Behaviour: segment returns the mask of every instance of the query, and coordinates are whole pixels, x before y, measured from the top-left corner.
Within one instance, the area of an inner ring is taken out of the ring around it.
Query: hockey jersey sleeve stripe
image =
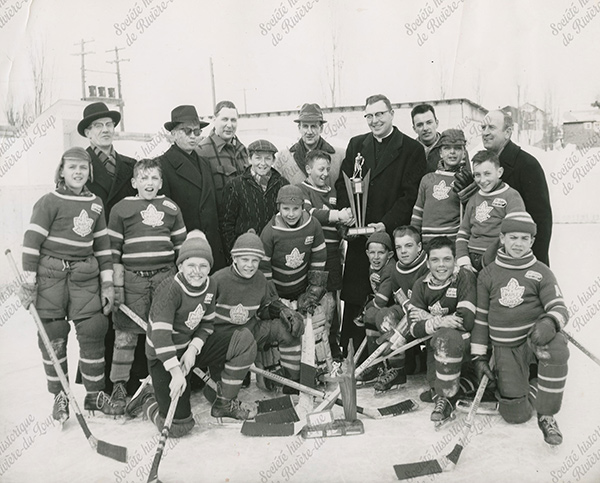
[[[156,322],[152,321],[151,323],[151,327],[153,331],[155,331],[162,330],[171,332],[173,329],[173,325],[169,323],[163,322]]]
[[[144,236],[142,237],[128,238],[124,243],[125,245],[129,244],[149,242],[170,242],[170,237],[168,236]]]
[[[303,276],[299,278],[289,282],[282,282],[277,280],[273,280],[274,283],[279,286],[293,286],[298,284],[302,281],[307,278],[307,274],[304,274]]]
[[[475,343],[471,343],[471,354],[474,355],[485,355],[487,352],[487,346],[482,344]]]
[[[315,252],[317,252],[322,251],[326,249],[326,245],[324,242],[319,245],[315,247],[312,247],[311,251],[314,253]]]
[[[492,335],[491,330],[490,332],[490,339],[495,342],[500,343],[505,343],[510,344],[527,338],[527,334],[524,334],[520,336],[511,338],[503,338]]]
[[[204,346],[204,342],[202,339],[198,337],[194,337],[190,343],[189,345],[195,347],[196,349],[198,354],[200,353],[203,346]]]
[[[163,362],[163,365],[167,371],[168,371],[179,365],[179,362],[176,356],[174,356]]]
[[[172,353],[176,352],[176,348],[175,345],[168,345],[170,346],[159,347],[155,347],[155,351],[157,355],[161,354],[165,354]]]
[[[32,255],[39,256],[40,255],[40,251],[36,249],[31,248],[24,246],[23,245],[22,252],[24,253]]]
[[[477,307],[477,313],[486,314],[490,313],[489,312],[489,310],[484,309],[480,307]]]
[[[111,229],[108,229],[108,235],[111,237],[121,240],[124,238],[123,234]]]
[[[46,229],[39,225],[34,223],[30,223],[27,228],[27,230],[33,231],[38,233],[45,237],[47,237],[49,233],[50,232]]]
[[[474,314],[476,313],[476,309],[475,305],[471,302],[466,300],[463,300],[459,302],[458,301],[457,308],[464,308],[468,310]]]
[[[93,238],[97,238],[109,235],[108,234],[108,230],[105,228],[102,229],[97,231],[96,230],[93,234]]]
[[[558,311],[552,310],[547,313],[547,315],[555,319],[561,329],[565,326],[567,321],[564,315]]]
[[[548,310],[556,305],[562,306],[566,306],[563,298],[562,297],[558,297],[554,299],[545,304],[544,309],[546,311],[550,311]]]
[[[112,251],[110,250],[102,250],[98,251],[94,251],[94,255],[95,257],[110,256],[112,255]]]
[[[187,231],[185,227],[183,227],[178,230],[171,231],[171,236],[175,236],[182,235],[187,233]]]
[[[483,320],[477,319],[474,320],[475,324],[478,324],[485,327],[488,327],[488,322]]]
[[[84,242],[75,241],[60,237],[50,236],[49,235],[46,240],[62,244],[78,247],[92,247],[94,242],[92,240]]]
[[[324,267],[326,265],[326,261],[320,262],[315,261],[311,261],[311,267]]]

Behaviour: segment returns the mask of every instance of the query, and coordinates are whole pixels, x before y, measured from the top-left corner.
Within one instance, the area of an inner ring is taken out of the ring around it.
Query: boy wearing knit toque
[[[304,321],[302,315],[288,307],[281,301],[272,283],[267,281],[263,273],[258,270],[260,262],[265,254],[260,238],[252,230],[237,238],[231,251],[232,265],[219,270],[212,277],[216,287],[216,314],[214,326],[216,334],[242,330],[251,332],[257,343],[258,348],[261,352],[272,343],[278,345],[281,355],[281,362],[284,367],[288,366],[287,354],[290,348],[294,348],[300,344],[300,338],[304,331]]]
[[[254,360],[256,353],[256,343],[248,331],[214,333],[216,286],[208,276],[213,264],[212,250],[202,232],[195,230],[189,233],[179,252],[177,260],[178,274],[160,284],[152,303],[146,343],[146,353],[153,384],[146,386],[139,396],[131,400],[127,407],[127,414],[134,417],[141,411],[161,430],[172,398],[179,397],[170,434],[174,437],[180,437],[188,433],[194,425],[190,404],[190,371],[195,365],[210,368],[211,373],[219,376],[217,397],[211,409],[211,415],[217,418],[230,417],[237,419],[246,419],[253,417],[248,409],[243,409],[237,397],[245,372]]]
[[[484,374],[496,383],[500,398],[499,409],[502,416],[508,423],[524,423],[531,417],[532,409],[537,410],[538,424],[548,445],[559,445],[563,437],[553,416],[560,410],[567,375],[569,352],[566,339],[561,332],[568,319],[568,312],[560,289],[553,273],[546,265],[538,261],[531,250],[537,228],[528,212],[508,214],[501,223],[500,246],[494,262],[484,268],[479,275],[477,285],[477,310],[475,324],[472,334],[471,348],[479,378]],[[538,376],[529,382],[529,365],[538,362]],[[489,362],[490,351],[496,365],[492,372]]]

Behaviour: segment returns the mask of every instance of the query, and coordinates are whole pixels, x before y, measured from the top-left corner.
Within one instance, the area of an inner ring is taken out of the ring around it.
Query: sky
[[[581,0],[570,1],[410,0],[348,1],[336,0],[227,0],[216,2],[184,0],[90,1],[0,0],[0,125],[5,123],[4,111],[9,101],[19,105],[32,97],[33,87],[30,58],[42,54],[45,61],[44,79],[52,100],[81,98],[81,58],[77,54],[81,39],[94,40],[85,46],[88,84],[117,86],[114,71],[114,52],[105,52],[118,46],[120,56],[130,61],[121,63],[123,97],[128,131],[155,132],[169,119],[171,109],[180,104],[194,104],[201,115],[212,115],[210,61],[212,57],[217,100],[232,99],[242,113],[297,109],[305,102],[317,102],[323,106],[363,104],[369,94],[384,93],[394,102],[466,97],[490,109],[526,102],[560,113],[569,110],[589,110],[592,102],[600,97],[598,60],[600,47],[600,2]],[[329,93],[334,71],[338,74],[335,100]]]

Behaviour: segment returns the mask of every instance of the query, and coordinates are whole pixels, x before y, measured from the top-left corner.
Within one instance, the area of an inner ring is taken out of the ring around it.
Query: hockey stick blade
[[[66,394],[75,411],[77,420],[91,447],[99,454],[103,455],[121,462],[127,463],[127,448],[122,446],[114,445],[98,439],[92,435],[79,406],[71,390],[67,379],[58,360],[51,342],[48,336],[41,320],[35,307],[32,303],[29,307],[29,311],[36,325],[40,337],[51,360],[62,387]],[[24,277],[20,272],[9,248],[5,252],[12,270],[18,281],[23,281]]]
[[[383,419],[397,416],[417,410],[420,405],[413,399],[408,399],[389,406],[380,408],[361,408],[357,409],[359,413],[362,413],[374,419]]]

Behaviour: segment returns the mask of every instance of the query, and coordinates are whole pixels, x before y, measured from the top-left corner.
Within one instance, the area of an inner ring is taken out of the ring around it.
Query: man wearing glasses
[[[172,134],[173,145],[159,158],[163,173],[163,185],[161,193],[172,199],[180,208],[188,232],[195,229],[203,230],[212,249],[214,260],[212,271],[218,270],[226,265],[219,229],[215,188],[209,162],[197,154],[196,149],[201,139],[201,130],[209,124],[200,120],[194,106],[188,105],[181,105],[171,111],[171,121],[164,123],[164,128]]]
[[[113,206],[127,196],[135,196],[138,192],[132,187],[133,167],[136,160],[117,153],[113,146],[115,128],[121,120],[120,112],[110,110],[102,101],[86,106],[83,112],[83,118],[77,126],[78,133],[82,136],[88,138],[90,145],[87,149],[92,161],[91,175],[86,185],[88,189],[102,200],[104,207],[104,213],[107,224]],[[112,321],[112,314],[109,314],[109,325],[105,339],[105,393],[112,394],[112,384],[109,377],[111,369],[115,334]],[[126,391],[132,395],[139,385],[139,380],[147,377],[147,371],[145,357],[135,357]],[[140,336],[138,343],[138,351],[144,354],[145,336]],[[81,383],[81,375],[79,370],[75,381]]]
[[[367,97],[364,116],[370,129],[369,133],[359,135],[350,140],[341,169],[349,177],[353,176],[356,159],[359,154],[364,158],[362,169],[363,178],[370,171],[365,223],[379,232],[386,231],[390,236],[396,227],[409,224],[413,207],[416,200],[419,183],[426,170],[426,161],[424,149],[420,143],[401,132],[393,124],[394,112],[388,98],[382,95]],[[343,350],[347,348],[348,341],[352,337],[356,348],[364,336],[364,329],[358,329],[352,321],[358,316],[371,290],[369,279],[369,264],[365,249],[366,235],[349,238],[341,297],[345,302],[341,340]],[[341,174],[336,183],[339,209],[350,206],[348,194]]]

